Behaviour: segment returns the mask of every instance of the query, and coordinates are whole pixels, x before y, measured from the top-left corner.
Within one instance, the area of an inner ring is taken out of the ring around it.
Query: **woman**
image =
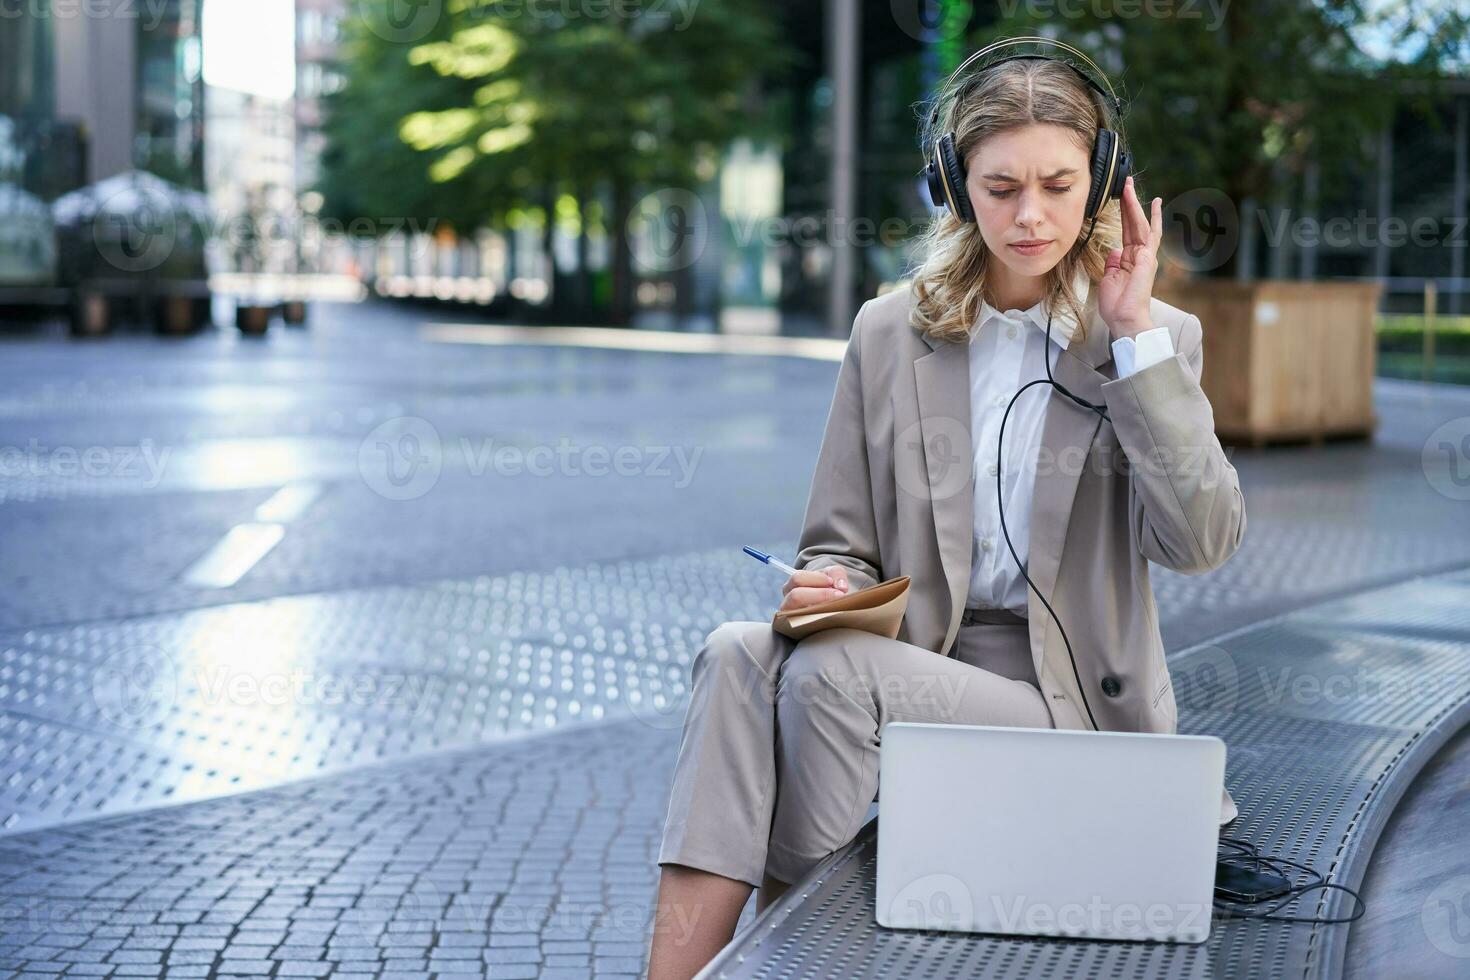
[[[1076,68],[1057,61],[1024,57],[992,66],[969,82],[947,115],[973,221],[941,213],[925,234],[913,284],[866,302],[855,319],[819,454],[799,548],[781,608],[797,610],[903,574],[911,576],[909,606],[897,640],[838,628],[792,642],[765,623],[725,623],[711,633],[698,656],[659,860],[662,867],[650,964],[651,980],[691,976],[729,940],[752,887],[762,907],[858,832],[876,795],[879,733],[892,720],[1174,733],[1177,718],[1148,571],[1149,560],[1190,575],[1218,567],[1239,547],[1246,523],[1239,482],[1214,433],[1212,412],[1198,382],[1202,360],[1200,320],[1151,297],[1162,228],[1160,200],[1147,216],[1128,177],[1119,200],[1104,195],[1087,210],[1098,131],[1109,124],[1100,101]],[[1223,794],[1221,823],[1234,819],[1234,800]],[[1080,402],[1047,386],[1048,376]]]

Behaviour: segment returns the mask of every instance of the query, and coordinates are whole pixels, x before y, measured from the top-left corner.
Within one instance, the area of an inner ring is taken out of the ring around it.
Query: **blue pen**
[[[752,557],[766,564],[774,567],[790,575],[795,574],[798,570],[774,557],[768,554],[748,546],[744,546],[743,551]]]

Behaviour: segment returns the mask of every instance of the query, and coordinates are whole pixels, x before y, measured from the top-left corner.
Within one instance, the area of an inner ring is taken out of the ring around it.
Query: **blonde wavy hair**
[[[1108,118],[1096,93],[1069,66],[1048,60],[1016,60],[962,78],[960,91],[940,116],[933,139],[943,132],[954,131],[957,154],[966,161],[985,138],[1033,123],[1057,124],[1071,131],[1077,143],[1090,158],[1098,127],[1122,125]],[[984,300],[996,305],[988,277],[992,258],[976,222],[960,222],[948,209],[939,211],[915,240],[910,325],[938,340],[967,342]],[[1045,297],[1053,297],[1077,319],[1077,331],[1068,343],[1080,342],[1087,335],[1081,299],[1071,285],[1080,266],[1094,285],[1102,276],[1109,251],[1121,245],[1121,202],[1113,199],[1102,208],[1090,239],[1080,246],[1092,222],[1084,219],[1077,242],[1045,276]]]

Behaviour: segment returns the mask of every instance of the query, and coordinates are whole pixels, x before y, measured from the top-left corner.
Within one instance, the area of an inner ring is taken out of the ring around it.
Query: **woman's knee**
[[[868,685],[854,654],[854,644],[872,636],[860,630],[841,628],[816,633],[800,641],[783,664],[777,690],[777,698],[784,716],[791,717],[815,707],[835,705],[839,707],[866,707],[871,700]]]
[[[697,653],[691,666],[691,683],[722,683],[733,681],[745,685],[753,678],[758,681],[768,674],[774,674],[774,665],[765,664],[774,645],[774,632],[769,623],[745,621],[730,621],[721,624],[708,634],[704,644]]]

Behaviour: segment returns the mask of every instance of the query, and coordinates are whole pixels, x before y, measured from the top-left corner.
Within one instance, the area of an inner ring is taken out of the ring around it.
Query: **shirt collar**
[[[1066,350],[1070,337],[1075,333],[1077,319],[1068,308],[1063,307],[1057,309],[1052,319],[1051,330],[1051,339]],[[1091,283],[1084,268],[1079,264],[1073,279],[1073,288],[1080,305],[1085,308],[1090,293]],[[1042,301],[1022,312],[1022,319],[1034,325],[1044,336],[1047,331],[1047,317]],[[1014,319],[1006,316],[1006,312],[999,311],[983,300],[979,322],[982,326],[990,317],[999,317],[1003,319]]]

